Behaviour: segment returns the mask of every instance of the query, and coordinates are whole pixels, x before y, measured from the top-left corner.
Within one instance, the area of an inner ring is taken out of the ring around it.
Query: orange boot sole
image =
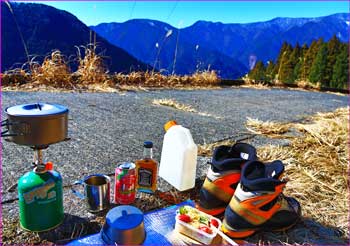
[[[232,238],[245,238],[252,235],[257,231],[255,230],[248,230],[234,231],[227,228],[226,228],[224,224],[222,224],[222,231],[228,236]]]

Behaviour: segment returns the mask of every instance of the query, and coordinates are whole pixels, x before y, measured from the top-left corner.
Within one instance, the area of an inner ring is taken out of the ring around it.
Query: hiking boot
[[[242,171],[241,180],[237,187],[235,193],[226,209],[222,228],[224,233],[233,238],[241,238],[249,236],[260,230],[285,230],[296,224],[301,214],[300,204],[293,198],[284,196],[282,192],[287,182],[280,179],[284,171],[284,167],[282,161],[275,161],[266,165],[258,161],[247,162]]]
[[[214,150],[210,167],[203,185],[200,191],[200,199],[197,208],[205,213],[216,216],[223,213],[226,207],[230,201],[240,180],[241,172],[241,167],[249,160],[257,160],[256,150],[253,146],[243,143],[237,143],[232,146],[219,146]]]

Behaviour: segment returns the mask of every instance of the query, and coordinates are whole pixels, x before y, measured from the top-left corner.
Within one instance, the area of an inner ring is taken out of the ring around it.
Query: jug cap
[[[177,125],[177,122],[174,120],[170,121],[168,121],[164,126],[165,131],[168,131],[172,126]]]

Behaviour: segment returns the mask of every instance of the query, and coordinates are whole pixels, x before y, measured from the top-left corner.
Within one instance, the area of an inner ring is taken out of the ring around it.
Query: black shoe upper
[[[279,180],[279,176],[280,177],[284,171],[284,166],[281,161],[277,160],[270,163],[265,164],[259,161],[250,161],[245,164],[242,170],[241,177],[241,183],[243,190],[248,191],[274,191],[276,186],[286,182]]]
[[[252,146],[248,144],[244,143],[237,143],[232,146],[220,146],[215,149],[213,153],[212,161],[211,163],[213,171],[217,172],[220,171],[235,170],[233,169],[240,170],[241,166],[244,162],[257,160],[256,149]]]

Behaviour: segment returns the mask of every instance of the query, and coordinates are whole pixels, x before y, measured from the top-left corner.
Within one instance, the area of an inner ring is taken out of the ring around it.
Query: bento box
[[[188,206],[184,206],[179,208],[176,212],[176,217],[175,230],[203,244],[210,244],[217,234],[217,230],[212,227],[221,228],[221,221],[218,219],[212,216],[200,211],[194,207]]]

